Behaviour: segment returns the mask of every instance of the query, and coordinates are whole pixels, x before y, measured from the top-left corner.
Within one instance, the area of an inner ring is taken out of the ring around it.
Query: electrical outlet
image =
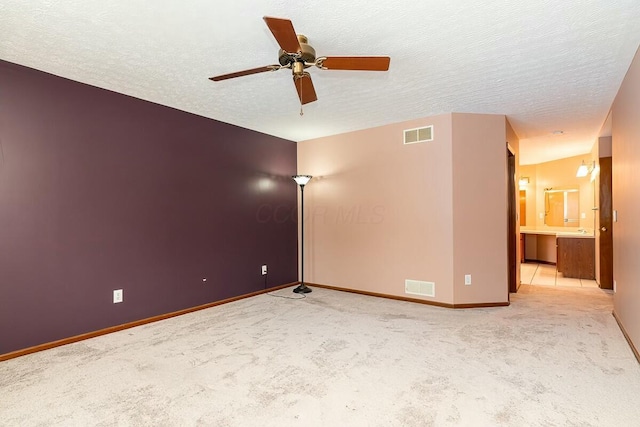
[[[266,275],[267,273],[267,265],[262,265],[261,269],[261,273],[262,275]]]
[[[113,303],[119,303],[123,302],[123,289],[113,290]]]
[[[471,285],[472,281],[471,279],[471,275],[470,274],[466,274],[468,275],[465,275],[465,285]]]

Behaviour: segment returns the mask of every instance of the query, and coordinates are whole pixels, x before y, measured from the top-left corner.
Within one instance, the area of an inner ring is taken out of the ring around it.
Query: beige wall
[[[612,155],[612,139],[610,135],[607,135],[599,137],[598,142],[598,156],[601,157],[611,157]]]
[[[456,304],[508,301],[507,224],[507,142],[505,117],[500,115],[463,114],[453,113],[453,201],[454,273],[453,277],[454,293],[454,300]],[[472,286],[464,285],[464,274],[472,274]]]
[[[640,265],[638,251],[640,244],[640,195],[640,173],[640,53],[637,52],[612,106],[612,134],[613,208],[618,214],[618,221],[613,224],[614,262],[614,280],[616,292],[614,296],[614,310],[634,344],[636,349],[640,350]]]
[[[405,294],[405,279],[435,282],[435,297],[417,297],[442,303],[457,303],[453,283],[464,283],[464,274],[473,274],[473,285],[458,293],[462,302],[507,301],[506,250],[506,214],[485,216],[480,208],[486,207],[485,195],[491,199],[502,197],[502,201],[484,211],[492,212],[503,208],[506,193],[505,172],[505,117],[501,116],[447,114],[312,140],[298,143],[298,172],[315,176],[305,190],[305,281],[389,295],[415,297]],[[434,124],[434,141],[420,144],[402,145],[403,130]],[[454,224],[469,231],[466,239],[454,237]],[[454,172],[465,175],[454,180]],[[461,193],[455,194],[454,183]],[[456,244],[459,257],[453,253]],[[496,252],[487,257],[488,250]],[[485,186],[477,186],[480,179]]]

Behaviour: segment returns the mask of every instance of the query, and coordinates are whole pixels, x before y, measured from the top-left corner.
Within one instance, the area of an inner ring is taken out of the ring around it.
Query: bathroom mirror
[[[569,187],[565,188],[544,188],[544,204],[545,208],[544,219],[545,225],[549,226],[568,227],[578,227],[580,223],[579,214],[579,200],[580,198],[579,189],[575,187]]]

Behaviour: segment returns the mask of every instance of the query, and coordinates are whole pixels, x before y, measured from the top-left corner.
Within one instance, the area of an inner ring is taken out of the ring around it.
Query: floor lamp
[[[304,188],[307,183],[311,180],[312,176],[308,175],[296,175],[292,176],[293,180],[300,186],[301,192],[301,246],[300,244],[301,252],[301,280],[300,285],[293,290],[294,293],[307,293],[312,292],[312,289],[306,286],[304,282]]]

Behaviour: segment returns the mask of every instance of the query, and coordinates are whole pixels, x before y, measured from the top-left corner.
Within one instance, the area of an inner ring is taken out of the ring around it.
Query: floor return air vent
[[[407,279],[405,282],[405,293],[408,294],[418,295],[422,296],[435,297],[435,283],[422,281],[412,280]]]

